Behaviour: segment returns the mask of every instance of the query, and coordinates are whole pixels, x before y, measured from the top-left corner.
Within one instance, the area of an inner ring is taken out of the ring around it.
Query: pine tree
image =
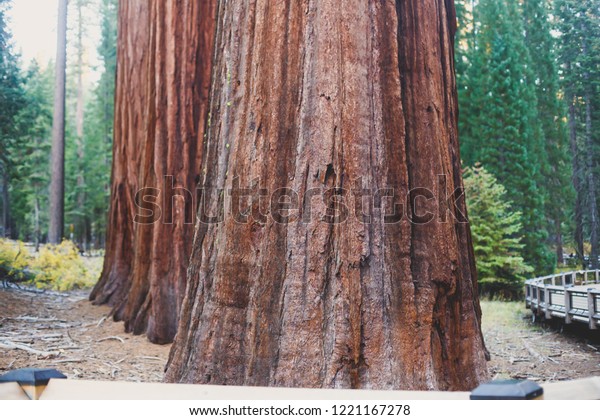
[[[52,103],[53,67],[50,63],[43,70],[34,60],[30,65],[25,78],[25,89],[26,105],[16,118],[16,126],[21,146],[14,154],[18,163],[15,167],[17,172],[11,193],[11,201],[14,207],[13,216],[15,231],[20,239],[33,241],[37,247],[47,234],[48,218],[48,194],[49,172],[50,135],[52,124]]]
[[[461,157],[466,162],[473,162],[474,150],[477,146],[476,135],[477,126],[474,118],[478,111],[478,105],[476,101],[482,96],[479,90],[481,84],[476,82],[479,75],[475,70],[478,66],[474,61],[479,57],[474,54],[475,30],[476,25],[473,0],[457,0],[456,4],[457,20],[458,27],[455,42],[455,54],[457,85],[459,104],[459,131],[461,143]]]
[[[94,91],[86,113],[87,117],[85,129],[84,156],[84,164],[87,176],[86,189],[86,216],[91,222],[91,242],[96,247],[104,247],[106,234],[106,215],[110,194],[110,176],[112,160],[113,127],[114,119],[114,101],[116,66],[117,21],[117,0],[102,0],[99,12],[102,17],[101,28],[102,36],[98,51],[104,70]]]
[[[481,293],[492,297],[515,298],[519,296],[526,276],[533,272],[533,268],[526,264],[520,254],[523,248],[520,235],[521,229],[521,214],[511,210],[511,204],[507,199],[506,189],[498,183],[494,176],[480,166],[476,166],[464,170],[464,183],[478,273],[478,277]]]
[[[551,35],[552,25],[549,17],[551,9],[549,0],[523,0],[523,13],[526,45],[531,59],[531,69],[532,79],[536,92],[537,106],[547,161],[543,163],[542,168],[544,195],[546,199],[546,217],[548,225],[555,246],[557,261],[563,264],[563,225],[569,216],[569,209],[574,199],[574,193],[570,179],[571,164],[568,153],[569,146],[564,119],[565,111],[559,96],[559,76],[556,59],[555,48],[555,41]]]
[[[49,242],[55,244],[60,243],[63,237],[64,225],[65,181],[65,104],[66,82],[67,16],[67,10],[68,4],[67,0],[59,0],[57,34],[57,56],[55,66],[55,88],[54,103],[53,136],[51,155],[50,209]]]
[[[558,23],[557,28],[560,33],[559,52],[559,60],[562,72],[562,80],[566,101],[569,108],[569,127],[571,148],[573,157],[573,183],[577,191],[575,218],[576,225],[575,238],[579,255],[584,253],[584,239],[588,239],[591,244],[591,261],[597,266],[599,248],[600,224],[598,212],[598,199],[600,195],[598,177],[598,160],[600,156],[598,148],[600,141],[600,90],[598,82],[600,78],[600,6],[598,0],[556,0],[555,7]]]
[[[543,133],[537,108],[537,101],[531,59],[525,45],[522,15],[516,2],[504,0],[482,0],[474,6],[475,23],[473,33],[474,40],[467,71],[470,94],[467,99],[469,103],[468,115],[460,114],[464,124],[472,126],[469,130],[461,132],[461,140],[465,161],[469,165],[480,162],[505,186],[514,209],[522,213],[524,253],[525,261],[540,272],[552,271],[553,258],[546,245],[547,233],[545,226],[545,191],[543,187],[543,165],[547,158],[543,142]]]
[[[13,52],[12,43],[12,36],[7,26],[6,17],[7,10],[10,6],[10,0],[0,0],[0,124],[0,186],[2,198],[2,218],[0,228],[0,236],[15,236],[11,231],[11,207],[10,198],[11,180],[15,175],[15,169],[16,161],[13,153],[21,147],[19,142],[15,122],[16,117],[25,105],[25,100],[18,62],[18,56]]]
[[[74,23],[70,38],[75,46],[69,73],[67,89],[68,121],[66,133],[67,138],[66,159],[66,211],[67,225],[72,231],[73,239],[81,249],[87,250],[104,246],[106,227],[106,210],[108,206],[114,117],[114,91],[116,67],[117,0],[77,0],[74,4]],[[84,82],[91,66],[83,59],[88,54],[86,41],[88,34],[85,24],[91,15],[101,16],[100,26],[101,38],[97,50],[101,65],[101,77],[94,87]]]

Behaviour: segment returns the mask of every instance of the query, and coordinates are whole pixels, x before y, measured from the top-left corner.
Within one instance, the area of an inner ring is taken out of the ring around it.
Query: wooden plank
[[[587,291],[585,294],[578,292],[571,292],[571,310],[575,309],[587,311],[588,309],[588,300]]]
[[[294,400],[325,400],[348,401],[377,400],[395,400],[399,401],[422,400],[469,400],[470,392],[388,391],[358,390],[324,389],[307,389],[252,387],[151,383],[109,382],[78,380],[52,380],[49,383],[40,400],[219,400],[252,400],[265,401],[281,400],[285,401]]]
[[[468,400],[470,393],[466,392],[383,391],[364,390],[271,388],[204,385],[162,384],[86,381],[81,380],[52,380],[42,395],[41,400],[193,400],[292,400],[339,400],[343,401],[374,400]],[[592,378],[578,380],[543,384],[544,391],[543,400],[600,400],[600,378]]]
[[[11,382],[9,383],[0,383],[0,400],[28,400],[30,399],[21,387],[15,382]],[[9,416],[5,416],[8,418]]]
[[[600,378],[588,378],[579,380],[546,384],[542,385],[544,389],[544,400],[596,400],[600,399]],[[574,414],[578,411],[575,406],[573,412]]]

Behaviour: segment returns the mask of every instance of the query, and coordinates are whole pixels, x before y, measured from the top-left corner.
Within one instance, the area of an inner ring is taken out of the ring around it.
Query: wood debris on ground
[[[152,344],[143,336],[135,336],[125,333],[123,323],[115,323],[110,316],[110,308],[92,305],[87,299],[88,291],[60,293],[0,288],[0,374],[10,370],[28,367],[56,368],[71,378],[97,380],[112,380],[146,382],[161,382],[170,347]],[[490,378],[534,379],[541,382],[566,380],[600,375],[600,339],[597,333],[568,328],[563,331],[531,323],[527,313],[520,305],[500,302],[483,302],[483,329],[487,347],[493,359],[488,364]]]
[[[87,299],[88,291],[78,291],[63,293],[33,291],[14,288],[0,288],[0,375],[10,370],[29,367],[56,368],[70,378],[98,380],[114,380],[144,382],[161,382],[170,347],[152,344],[143,336],[135,336],[125,333],[123,323],[115,323],[110,316],[110,308],[92,305]]]

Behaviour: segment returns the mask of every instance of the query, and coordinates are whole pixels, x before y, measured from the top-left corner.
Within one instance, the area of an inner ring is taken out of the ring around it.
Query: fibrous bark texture
[[[138,334],[146,333],[151,341],[158,343],[171,342],[175,334],[186,278],[186,271],[193,238],[193,215],[195,211],[192,193],[199,179],[204,128],[207,114],[215,21],[215,1],[175,0],[156,0],[150,1],[126,0],[120,2],[115,124],[111,205],[105,262],[101,278],[90,297],[96,304],[108,304],[114,307],[114,319],[125,321],[126,330]],[[146,215],[136,195],[142,189],[153,197],[159,217],[140,223],[136,216]]]
[[[301,1],[251,0],[219,2],[209,128],[203,160],[203,195],[180,322],[165,376],[168,381],[240,385],[401,389],[470,389],[486,376],[485,351],[480,326],[480,312],[469,226],[452,216],[466,210],[463,198],[431,200],[426,190],[439,197],[444,183],[449,192],[462,185],[457,129],[457,102],[453,60],[454,8],[452,0],[311,0]],[[356,214],[344,218],[345,210],[355,211],[348,190],[370,190],[369,218]],[[253,217],[263,205],[264,191],[271,195],[269,217]],[[406,203],[408,216],[399,221],[385,215]],[[431,213],[437,216],[426,224],[423,217]],[[276,194],[284,187],[297,193]],[[221,211],[224,217],[210,220]],[[292,217],[282,221],[281,213]]]

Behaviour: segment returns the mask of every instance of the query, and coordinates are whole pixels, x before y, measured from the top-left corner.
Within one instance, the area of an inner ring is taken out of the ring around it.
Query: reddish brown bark
[[[310,189],[354,189],[357,180],[370,189],[393,188],[398,206],[413,188],[426,188],[439,195],[438,176],[444,174],[449,192],[462,185],[457,130],[457,104],[453,61],[454,7],[452,0],[344,1],[263,1],[219,2],[210,122],[203,162],[204,201],[210,215],[229,210],[237,198],[223,194],[236,186],[262,188],[272,192],[287,186],[298,193],[298,220],[279,224],[274,216],[239,224],[229,212],[221,223],[198,223],[178,332],[167,367],[166,380],[176,382],[276,386],[427,389],[470,389],[486,376],[485,351],[481,332],[475,270],[469,227],[452,219],[452,200],[422,200],[418,211],[447,214],[448,221],[384,223],[384,210],[373,209],[370,224],[352,216],[342,223],[333,223],[329,216],[343,214],[340,202],[327,210],[323,199],[310,197]],[[461,197],[457,208],[464,212],[465,204]],[[256,213],[259,205],[255,199],[250,210]]]
[[[117,54],[117,75],[115,97],[115,116],[110,206],[104,264],[102,275],[92,292],[90,298],[94,303],[116,306],[125,298],[130,286],[130,275],[133,263],[134,220],[135,212],[134,198],[138,187],[139,148],[145,136],[148,96],[145,87],[148,77],[150,52],[145,47],[150,33],[149,2],[129,1],[121,1],[119,7],[119,24]]]
[[[121,1],[120,18],[116,121],[113,173],[113,193],[106,261],[101,281],[90,297],[96,302],[113,304],[115,320],[124,320],[126,329],[137,334],[146,333],[151,341],[158,343],[171,342],[175,334],[181,302],[186,281],[186,272],[193,236],[193,220],[185,220],[186,216],[193,216],[195,209],[191,198],[199,177],[203,130],[206,121],[214,29],[215,1],[142,1]],[[134,202],[136,191],[155,187],[160,193],[157,198],[163,217],[150,224],[134,223],[135,214],[143,214]],[[167,180],[175,189],[191,191],[185,200],[180,196],[171,200],[164,186]],[[174,215],[170,221],[165,217],[170,214]]]

